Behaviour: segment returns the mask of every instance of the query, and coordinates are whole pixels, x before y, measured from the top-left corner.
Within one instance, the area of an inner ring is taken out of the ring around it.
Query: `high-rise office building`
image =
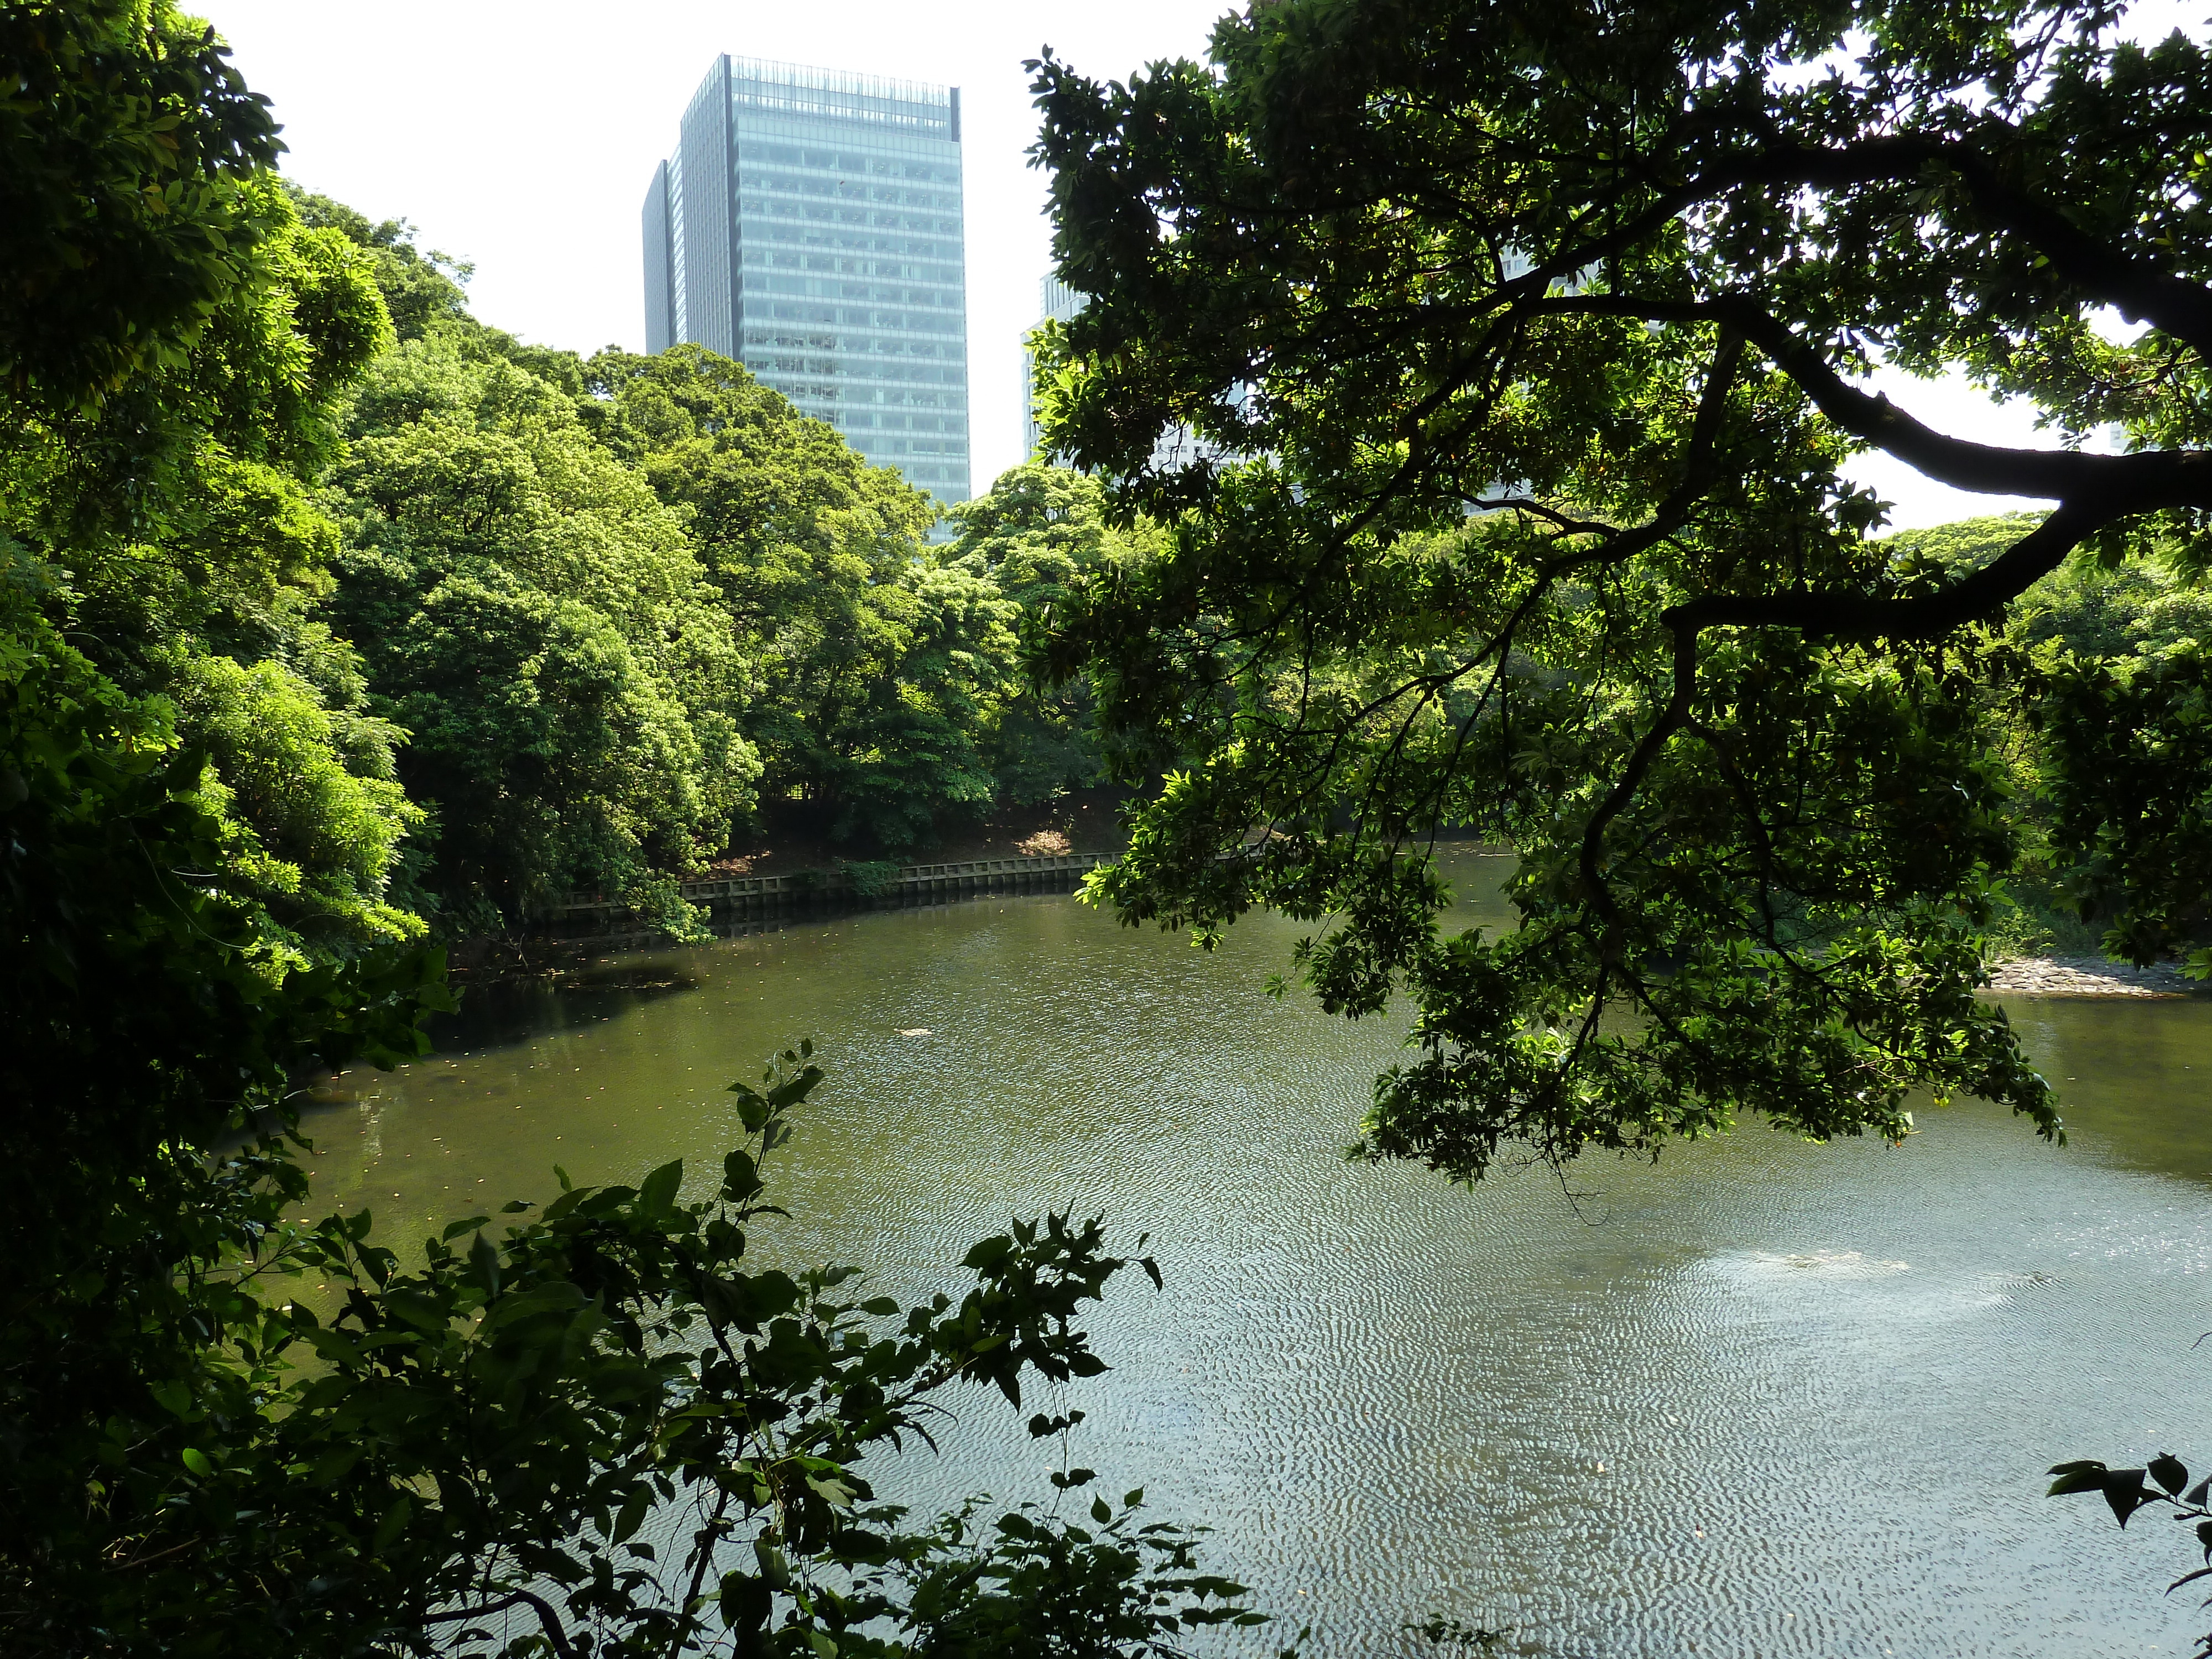
[[[1047,321],[1067,321],[1083,307],[1084,297],[1055,275],[1048,274],[1040,279],[1040,319],[1036,327]],[[1035,355],[1025,342],[1023,355],[1022,409],[1025,437],[1024,452],[1028,459],[1036,459],[1042,436],[1036,415],[1034,386]]]
[[[1167,428],[1155,442],[1151,465],[1162,471],[1181,468],[1201,459],[1219,460],[1227,453],[1216,445],[1200,440],[1188,428],[1177,425]],[[1030,331],[1048,321],[1069,321],[1083,309],[1087,298],[1053,274],[1040,278],[1040,318]],[[1035,355],[1025,337],[1023,356],[1022,405],[1026,459],[1037,459],[1042,436],[1035,404]],[[1237,401],[1241,404],[1244,394],[1240,391]]]
[[[642,211],[647,350],[690,341],[738,360],[805,414],[828,422],[872,463],[894,466],[947,505],[969,498],[969,480],[960,89],[726,57],[717,59],[682,118],[678,150],[656,170]]]

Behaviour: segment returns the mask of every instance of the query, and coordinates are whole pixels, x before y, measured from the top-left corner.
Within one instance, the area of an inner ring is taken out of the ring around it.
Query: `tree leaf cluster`
[[[1991,659],[2002,665],[1984,693],[1996,719],[1996,754],[2005,763],[2021,846],[2005,897],[2025,922],[2034,915],[2128,959],[2146,963],[2185,948],[2203,928],[2207,866],[2200,833],[2204,757],[2191,737],[2201,720],[2202,641],[2212,638],[2212,600],[2170,544],[2162,557],[2107,562],[2087,549],[2026,590]],[[1954,574],[1978,569],[2037,525],[2034,514],[1966,521],[1888,538],[1894,552]],[[2113,816],[2113,800],[2140,803],[2140,810]]]
[[[401,336],[347,402],[345,458],[325,475],[321,502],[339,528],[334,590],[314,613],[341,637],[361,641],[374,710],[410,738],[396,769],[431,822],[420,838],[436,850],[422,884],[448,930],[487,933],[518,924],[554,891],[597,889],[641,899],[719,854],[765,800],[806,802],[831,836],[860,852],[896,854],[1000,802],[1037,802],[1097,776],[1085,702],[1031,695],[1019,666],[1021,617],[1050,597],[1018,558],[1009,593],[984,539],[1057,542],[1062,574],[1113,557],[1095,483],[1008,475],[987,531],[928,543],[935,511],[925,495],[861,458],[736,364],[691,345],[647,358],[608,349],[587,360],[525,345],[468,314],[461,265],[417,249],[403,223],[374,225],[337,204],[301,196],[302,221],[342,232],[369,261]],[[689,921],[665,889],[661,919],[679,933]]]
[[[0,351],[10,368],[0,461],[0,1148],[15,1185],[0,1236],[0,1631],[21,1654],[973,1654],[1030,1635],[1070,1656],[1171,1654],[1186,1632],[1253,1620],[1236,1584],[1195,1568],[1192,1534],[1098,1502],[1085,1522],[1037,1509],[910,1530],[856,1467],[870,1449],[927,1432],[939,1397],[981,1383],[1008,1400],[1104,1369],[1074,1321],[1127,1261],[1106,1254],[1101,1224],[1052,1214],[974,1248],[971,1288],[902,1310],[837,1267],[794,1274],[747,1261],[750,1236],[772,1215],[760,1169],[821,1077],[804,1044],[735,1100],[748,1133],[707,1199],[686,1200],[680,1164],[629,1188],[585,1188],[451,1223],[405,1267],[363,1210],[313,1223],[297,1085],[316,1069],[420,1055],[426,1016],[453,1006],[441,959],[383,891],[419,811],[400,791],[404,732],[368,689],[378,665],[316,612],[362,597],[323,571],[337,543],[325,504],[356,503],[380,580],[511,625],[535,664],[574,644],[546,680],[589,720],[629,706],[665,706],[696,740],[720,706],[690,697],[732,663],[678,515],[583,428],[569,389],[478,336],[472,354],[437,325],[447,268],[316,223],[246,162],[267,160],[269,128],[209,37],[157,6],[32,5],[0,18],[12,82],[52,96],[0,106],[0,176],[47,216],[14,220]],[[420,331],[396,354],[376,282],[398,268],[412,282]],[[670,731],[635,734],[615,765],[679,773],[690,757]],[[224,262],[210,203],[252,228],[249,258]],[[48,269],[94,267],[81,295],[59,293]],[[477,684],[477,716],[525,676]]]
[[[0,55],[12,82],[0,110],[0,150],[10,161],[0,183],[0,252],[9,274],[0,304],[1,370],[13,394],[57,412],[85,407],[134,374],[179,365],[198,334],[252,264],[260,236],[240,185],[273,163],[282,147],[266,100],[248,91],[212,31],[160,0],[24,0],[0,15]]]
[[[366,1211],[283,1228],[196,1264],[210,1340],[201,1370],[147,1387],[140,1412],[102,1423],[82,1535],[51,1539],[40,1605],[96,1621],[117,1650],[380,1652],[818,1653],[970,1653],[1019,1629],[1038,1632],[1042,1653],[1170,1653],[1172,1636],[1214,1623],[1256,1622],[1236,1583],[1197,1571],[1188,1531],[1094,1501],[1089,1527],[1030,1507],[977,1530],[975,1508],[918,1531],[875,1496],[859,1464],[870,1449],[927,1437],[938,1395],[981,1382],[1019,1406],[1025,1380],[1061,1382],[1104,1369],[1072,1322],[1126,1263],[1104,1253],[1099,1224],[1048,1215],[971,1249],[972,1289],[902,1310],[842,1267],[791,1273],[749,1263],[750,1239],[775,1214],[760,1171],[823,1075],[802,1045],[756,1086],[732,1085],[749,1139],[728,1155],[711,1196],[685,1202],[681,1164],[659,1168],[634,1188],[571,1187],[533,1216],[527,1204],[449,1223],[411,1272],[372,1237]],[[307,1274],[326,1294],[284,1297]]]
[[[1191,927],[1203,943],[1255,904],[1312,921],[1297,963],[1328,1007],[1360,1017],[1403,999],[1416,1056],[1380,1080],[1361,1147],[1476,1178],[1510,1142],[1556,1159],[1592,1146],[1644,1153],[1756,1114],[1795,1133],[1904,1135],[1914,1094],[1990,1097],[2058,1135],[2057,1103],[1979,988],[2015,876],[2063,886],[2138,957],[2185,937],[2203,895],[2191,670],[2063,671],[2008,618],[2063,566],[2163,572],[2185,594],[2212,484],[2198,442],[2208,325],[2194,155],[2212,142],[2204,52],[2184,38],[2133,45],[2110,6],[2016,3],[1956,14],[1905,5],[1730,7],[1686,0],[1599,11],[1502,0],[1289,0],[1221,21],[1208,64],[1161,64],[1123,83],[1095,82],[1048,55],[1034,64],[1060,275],[1087,302],[1042,337],[1037,386],[1048,452],[1115,480],[1117,511],[1164,526],[1164,539],[1062,608],[1041,655],[1048,676],[1094,684],[1107,746],[1126,778],[1164,775],[1122,863],[1091,889],[1129,922]],[[1956,488],[2053,500],[1970,559],[1879,536],[1885,507],[1841,470],[1871,448]],[[1862,383],[1882,362],[2032,398],[2065,449],[2008,449],[1928,426]],[[1435,840],[1468,834],[1513,847],[1518,924],[1496,938],[1443,933]],[[1154,453],[1177,427],[1202,441],[1181,461]],[[2079,447],[2112,424],[2122,453]]]
[[[2168,1593],[2212,1576],[2212,1480],[2200,1479],[2192,1484],[2189,1467],[2170,1452],[2160,1455],[2143,1467],[2112,1468],[2096,1460],[2069,1461],[2052,1467],[2048,1496],[2061,1497],[2094,1492],[2102,1496],[2123,1529],[2136,1514],[2148,1508],[2171,1512],[2167,1517],[2191,1527],[2205,1565],[2179,1577],[2168,1587]],[[2195,1650],[2199,1658],[2212,1652],[2212,1634],[2199,1638]]]
[[[664,501],[688,514],[696,546],[732,619],[758,688],[744,723],[763,758],[764,796],[810,800],[827,813],[833,835],[894,853],[923,842],[947,819],[1004,802],[1030,804],[1097,780],[1086,702],[1037,697],[1021,670],[1019,637],[1024,618],[1041,614],[1066,579],[1120,557],[1121,535],[1104,522],[1096,481],[1035,465],[1009,471],[988,495],[951,510],[957,531],[949,543],[924,544],[933,510],[924,494],[860,460],[823,424],[805,419],[740,368],[692,345],[649,359],[604,352],[586,364],[586,383],[605,402],[585,411],[608,447],[638,466]]]
[[[623,891],[659,872],[692,872],[726,844],[731,818],[748,805],[759,764],[738,726],[748,678],[735,641],[675,513],[592,436],[562,388],[471,341],[462,329],[436,329],[379,357],[349,403],[346,456],[325,478],[322,499],[342,533],[324,615],[337,634],[359,643],[374,708],[410,737],[397,762],[399,779],[436,824],[434,886],[451,927],[498,932],[538,908],[549,891],[579,886]]]
[[[304,963],[422,935],[424,925],[394,889],[405,840],[423,824],[395,775],[400,731],[371,710],[357,653],[313,611],[338,537],[314,501],[313,481],[340,448],[337,404],[345,388],[392,339],[368,264],[337,233],[302,226],[284,194],[267,177],[210,174],[236,227],[223,289],[173,324],[165,345],[63,401],[24,381],[0,392],[0,524],[9,626],[55,623],[118,695],[137,699],[204,758],[205,800],[224,822],[224,880],[262,908],[264,933]],[[150,319],[115,317],[110,325],[130,332],[153,327]],[[120,210],[86,201],[88,216]]]
[[[553,894],[578,889],[623,895],[679,937],[698,927],[674,890],[747,831],[762,797],[808,800],[855,851],[896,854],[1002,800],[1039,800],[1096,777],[1084,708],[1027,696],[1017,661],[1019,611],[978,559],[924,542],[934,508],[732,364],[689,347],[659,360],[536,349],[477,321],[466,309],[466,267],[325,199],[247,174],[226,186],[252,252],[172,352],[65,407],[19,394],[0,440],[0,529],[23,549],[13,580],[128,694],[165,699],[182,735],[210,757],[209,800],[232,820],[233,872],[306,958],[421,934],[495,933],[526,923]]]

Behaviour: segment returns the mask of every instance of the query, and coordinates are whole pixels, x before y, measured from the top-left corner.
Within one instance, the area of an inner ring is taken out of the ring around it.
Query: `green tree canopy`
[[[175,184],[175,210],[206,263],[203,299],[172,318],[118,313],[106,325],[131,335],[101,379],[75,383],[68,398],[27,375],[0,386],[0,532],[9,562],[0,576],[69,634],[120,693],[164,701],[156,720],[205,762],[204,799],[224,823],[225,882],[259,906],[264,933],[302,960],[420,934],[422,924],[391,898],[404,840],[422,821],[394,781],[399,731],[368,712],[357,658],[311,614],[338,539],[315,501],[313,483],[339,448],[338,406],[348,386],[392,337],[369,262],[338,232],[307,226],[267,176],[234,176],[235,156],[194,151],[197,178]],[[138,210],[87,188],[70,234],[116,261],[154,259],[157,245],[107,241],[106,222]],[[187,40],[219,65],[220,53],[162,10],[137,46],[155,66],[110,64],[118,98]],[[150,143],[234,104],[260,110],[222,70],[201,76],[210,104],[197,115],[163,115]],[[56,298],[42,327],[88,329],[72,289]]]
[[[276,909],[289,896],[294,922],[340,911],[352,933],[403,931],[376,898],[404,804],[339,762],[383,752],[374,730],[340,729],[307,682],[274,663],[252,669],[199,652],[192,629],[226,609],[195,604],[169,638],[76,627],[78,593],[131,593],[130,568],[195,602],[298,529],[301,457],[329,433],[325,399],[380,341],[382,308],[335,246],[300,238],[279,198],[246,172],[274,153],[266,112],[229,72],[218,42],[162,5],[30,5],[0,15],[0,64],[16,89],[0,117],[5,263],[0,322],[0,1135],[16,1189],[0,1221],[0,1624],[26,1652],[114,1650],[94,1605],[124,1577],[115,1540],[173,1504],[191,1474],[161,1442],[175,1410],[235,1377],[215,1340],[225,1313],[197,1271],[262,1238],[305,1182],[256,1128],[280,1121],[295,1077],[311,1066],[419,1052],[421,1016],[444,999],[434,956],[379,951],[308,963]],[[307,639],[312,665],[343,678],[327,641]],[[145,690],[165,672],[189,690],[176,700]],[[207,1155],[225,1137],[249,1143],[237,1157]]]
[[[117,672],[141,676],[146,665],[130,653],[204,635],[236,642],[326,558],[336,539],[309,500],[311,483],[337,452],[339,396],[392,338],[368,262],[340,234],[302,226],[283,192],[266,179],[246,181],[227,192],[234,211],[252,236],[253,253],[230,290],[195,319],[188,343],[167,350],[92,401],[54,410],[33,394],[7,401],[0,464],[9,533],[69,572],[90,631]]]
[[[374,222],[344,204],[287,183],[286,190],[304,224],[333,230],[368,253],[395,334],[401,342],[420,339],[437,324],[473,325],[467,307],[465,283],[473,272],[469,264],[416,246],[411,225],[403,220]]]
[[[211,31],[165,0],[20,0],[0,13],[0,58],[14,82],[0,115],[0,149],[9,163],[0,180],[0,252],[9,278],[0,291],[0,370],[13,393],[57,412],[94,405],[132,375],[179,364],[216,309],[237,295],[251,271],[260,238],[255,214],[240,188],[283,150],[265,100],[248,91]]]
[[[832,834],[897,851],[925,840],[944,815],[985,807],[999,795],[990,746],[1013,678],[1015,611],[988,572],[929,556],[921,539],[936,517],[933,503],[892,470],[871,466],[824,423],[806,418],[738,365],[696,346],[680,346],[651,359],[604,352],[588,364],[589,383],[608,400],[591,415],[605,444],[638,466],[663,501],[685,513],[694,541],[759,681],[745,728],[763,755],[764,793],[808,797],[830,811]]]
[[[1025,1384],[1103,1370],[1073,1321],[1120,1268],[1097,1223],[1024,1222],[968,1253],[972,1286],[908,1308],[854,1295],[849,1269],[790,1273],[745,1261],[749,1232],[770,1214],[759,1167],[820,1075],[799,1053],[735,1104],[747,1131],[707,1201],[684,1202],[679,1164],[624,1188],[571,1188],[538,1216],[459,1217],[405,1270],[361,1211],[301,1227],[295,1086],[309,1067],[420,1054],[423,1013],[450,1004],[434,952],[299,949],[271,896],[390,931],[398,912],[368,902],[412,818],[389,773],[399,730],[365,709],[363,661],[313,610],[337,535],[307,489],[337,453],[340,395],[388,336],[379,287],[406,276],[425,301],[349,410],[356,441],[331,486],[356,535],[331,605],[390,626],[369,653],[463,792],[521,757],[576,767],[554,836],[605,861],[663,836],[674,859],[736,773],[727,621],[690,553],[683,518],[580,428],[581,365],[465,325],[420,267],[337,221],[301,228],[287,198],[205,137],[250,100],[206,37],[157,4],[42,6],[1,11],[0,179],[9,258],[0,279],[0,1152],[13,1182],[0,1236],[0,1625],[11,1655],[547,1654],[1170,1655],[1183,1632],[1255,1620],[1231,1583],[1195,1569],[1191,1534],[1094,1498],[1088,1528],[1024,1505],[982,1526],[971,1510],[916,1530],[872,1497],[860,1459],[925,1424],[936,1395],[981,1382],[1018,1407]],[[239,207],[260,237],[250,259],[226,260],[209,204]],[[339,1295],[315,1310],[286,1294],[309,1271]],[[110,151],[149,149],[135,180]],[[113,626],[81,626],[97,598]]]
[[[988,578],[1018,609],[1025,642],[1033,648],[1083,586],[1158,541],[1149,526],[1127,530],[1111,522],[1106,489],[1099,479],[1079,471],[1031,462],[1000,476],[989,493],[950,509],[960,532],[942,558]],[[1101,781],[1103,770],[1089,683],[1079,678],[1048,690],[1026,675],[1010,683],[992,744],[1000,799],[1022,804],[1044,801],[1065,788],[1085,787]]]
[[[726,846],[732,817],[749,806],[759,764],[739,729],[748,683],[732,625],[690,544],[684,519],[590,433],[568,393],[456,327],[436,328],[379,359],[349,406],[348,453],[331,473],[325,497],[345,538],[328,617],[365,653],[377,709],[412,735],[398,764],[403,782],[438,824],[437,888],[455,925],[488,932],[520,921],[548,891],[579,887],[640,892],[659,873],[687,872]]]
[[[2001,703],[2050,732],[2058,854],[2095,871],[2083,894],[2138,958],[2177,941],[2212,877],[2199,708],[2212,657],[2191,648],[2131,681],[2021,660],[1993,625],[2067,556],[2202,565],[2212,490],[2201,393],[2212,319],[2197,155],[2212,146],[2212,63],[2186,39],[2130,45],[2106,3],[1735,5],[1677,0],[1612,9],[1499,0],[1284,0],[1219,25],[1211,66],[1166,64],[1123,86],[1096,83],[1049,58],[1036,68],[1061,273],[1089,302],[1048,335],[1040,377],[1048,449],[1120,480],[1120,501],[1172,526],[1169,546],[1087,586],[1052,647],[1056,672],[1096,675],[1108,724],[1175,774],[1099,891],[1127,916],[1215,929],[1258,902],[1328,922],[1300,956],[1327,1006],[1360,1015],[1409,995],[1418,1054],[1380,1082],[1364,1146],[1474,1177],[1510,1137],[1559,1158],[1593,1146],[1646,1151],[1753,1113],[1803,1134],[1906,1133],[1913,1091],[1985,1096],[2058,1133],[2056,1105],[1998,1010],[1977,1001],[1991,897],[2021,853],[2007,769],[1990,751]],[[1870,447],[1955,488],[2052,500],[1993,557],[1962,570],[1873,538],[1882,509],[1838,469]],[[2033,399],[2064,451],[2015,451],[1931,428],[1858,382],[1877,360]],[[1459,826],[1516,846],[1517,927],[1443,936],[1429,838]],[[1176,422],[1219,453],[1162,471],[1151,448]],[[2075,447],[2113,425],[2124,453]]]

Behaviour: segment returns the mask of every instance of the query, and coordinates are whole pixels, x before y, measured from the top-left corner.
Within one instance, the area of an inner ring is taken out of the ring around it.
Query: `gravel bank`
[[[2142,969],[2097,957],[2017,958],[2000,963],[1992,970],[1990,989],[2001,992],[2055,996],[2103,996],[2149,998],[2179,996],[2203,991],[2206,986],[2185,977],[2176,965],[2161,963]]]

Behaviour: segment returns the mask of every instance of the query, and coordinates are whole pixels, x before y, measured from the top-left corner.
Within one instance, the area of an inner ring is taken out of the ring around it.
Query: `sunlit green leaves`
[[[1878,538],[1881,504],[1841,471],[1868,444],[1956,481],[1962,473],[1852,386],[1881,358],[2028,395],[2062,432],[2120,419],[2138,449],[2196,444],[2203,424],[2203,253],[2171,236],[2178,131],[2212,121],[2201,48],[2118,45],[2063,8],[2026,4],[1942,20],[1923,9],[1731,8],[1698,0],[1607,11],[1296,0],[1223,21],[1207,66],[1168,64],[1109,85],[1048,58],[1034,65],[1061,272],[1087,303],[1041,338],[1048,445],[1114,479],[1118,509],[1158,522],[1163,538],[1062,603],[1049,665],[1096,684],[1109,754],[1151,793],[1122,863],[1087,888],[1127,921],[1188,928],[1200,945],[1260,904],[1313,923],[1294,963],[1326,1007],[1358,1018],[1409,1006],[1415,1054],[1382,1081],[1361,1147],[1476,1177],[1512,1143],[1557,1158],[1595,1147],[1644,1153],[1755,1115],[1797,1134],[1905,1134],[1911,1095],[1990,1097],[2057,1135],[2053,1103],[2001,1014],[1977,1001],[2008,877],[2058,848],[2111,890],[2084,898],[2142,922],[2112,939],[2138,954],[2167,949],[2212,879],[2192,849],[2200,779],[2183,663],[2118,683],[2033,678],[1997,613],[2078,542],[2113,560],[2158,549],[2181,592],[2211,486],[2137,483],[2195,466],[2185,457],[2078,468],[2080,500],[1998,577],[1974,577],[2046,521],[2014,520],[1974,560]],[[1469,835],[1515,849],[1516,927],[1498,938],[1444,937],[1435,838]],[[2039,696],[2051,727],[2063,830],[2047,835],[2021,709]],[[1152,445],[1170,421],[1191,423],[1213,447],[1191,465],[1155,467]],[[2042,489],[2054,463],[2008,454],[2009,488]],[[2156,325],[2125,347],[2106,339],[2106,305]],[[2197,612],[2176,599],[2159,623],[2179,639]]]
[[[238,180],[269,165],[282,149],[265,100],[248,92],[217,38],[167,3],[131,4],[115,0],[29,0],[0,15],[0,61],[10,90],[0,105],[0,227],[9,276],[0,302],[0,370],[16,392],[58,409],[94,405],[130,374],[174,365],[251,266],[258,238],[239,199]]]

